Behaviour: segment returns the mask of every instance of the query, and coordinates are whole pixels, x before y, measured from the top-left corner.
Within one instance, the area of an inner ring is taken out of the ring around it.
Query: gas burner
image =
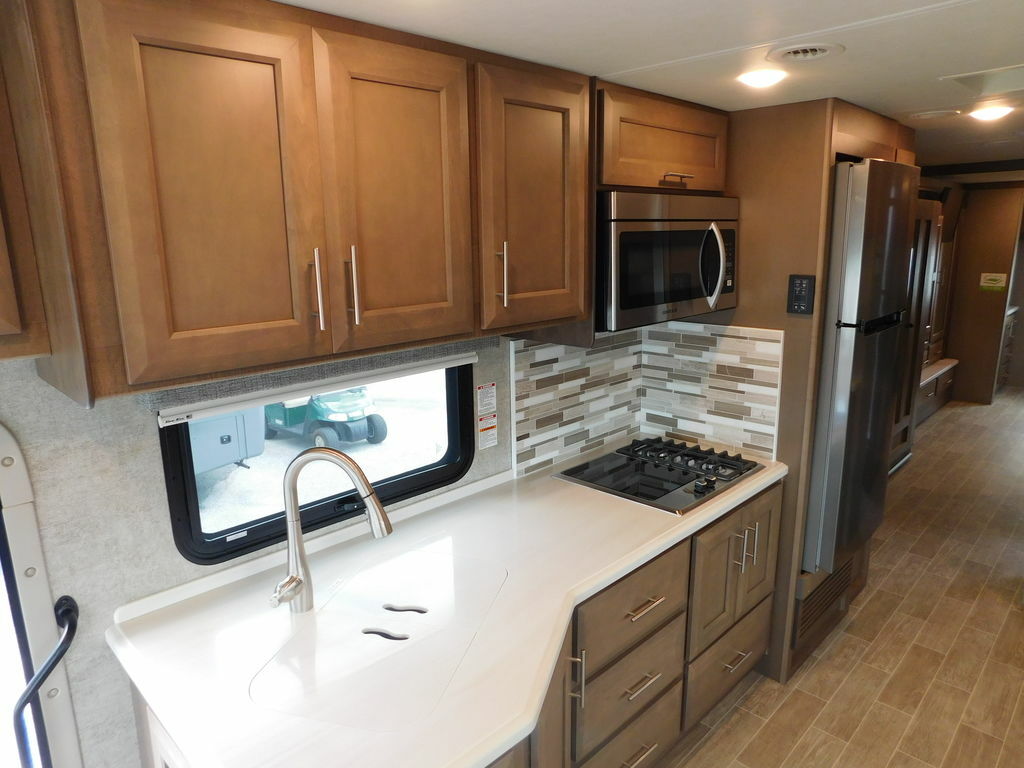
[[[630,445],[619,449],[617,453],[660,464],[684,469],[703,475],[714,475],[722,480],[732,480],[756,467],[756,462],[745,459],[739,453],[732,455],[725,451],[717,452],[713,449],[662,438],[649,438],[640,440],[633,440]]]

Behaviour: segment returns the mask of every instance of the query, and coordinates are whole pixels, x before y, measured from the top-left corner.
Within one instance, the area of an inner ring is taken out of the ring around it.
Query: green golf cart
[[[308,438],[317,447],[339,448],[344,443],[352,443],[364,440],[374,444],[383,442],[388,434],[385,420],[377,413],[372,398],[364,385],[343,390],[290,400],[265,406],[265,437],[271,439],[282,433]]]

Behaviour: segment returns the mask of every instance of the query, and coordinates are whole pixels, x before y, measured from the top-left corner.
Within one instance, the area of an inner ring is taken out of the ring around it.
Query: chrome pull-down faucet
[[[372,486],[357,463],[345,453],[326,447],[312,447],[298,454],[287,467],[283,481],[286,518],[288,575],[277,586],[271,598],[272,608],[283,602],[289,602],[292,613],[308,612],[314,607],[312,584],[304,548],[297,488],[299,475],[306,466],[318,460],[328,461],[342,469],[350,478],[358,494],[365,503],[367,516],[373,538],[380,538],[391,534],[393,529],[387,514]]]

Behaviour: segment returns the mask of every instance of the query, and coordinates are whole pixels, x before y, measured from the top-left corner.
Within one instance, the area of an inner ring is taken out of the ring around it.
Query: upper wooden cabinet
[[[541,73],[481,63],[476,67],[479,164],[480,261],[482,328],[497,328],[582,316],[586,313],[587,209],[587,183],[589,84],[586,78],[569,74]]]
[[[7,238],[2,215],[0,217],[0,336],[20,333],[22,329],[19,307],[15,290],[9,250],[7,243]]]
[[[475,324],[470,218],[469,133],[466,61],[456,57],[317,28],[314,43],[328,242],[332,326],[335,350],[363,348],[471,332]]]
[[[252,16],[232,16],[228,24],[221,15],[197,4],[184,11],[165,4],[79,0],[78,10],[128,381],[145,382],[306,358],[332,351],[325,318],[317,318],[317,283],[326,302],[327,283],[314,267],[314,250],[325,246],[310,28]]]
[[[834,105],[832,132],[832,152],[862,158],[874,158],[914,165],[916,160],[915,145],[915,130],[890,118],[836,98]]]
[[[600,89],[601,119],[600,183],[607,185],[674,188],[721,191],[725,184],[728,116],[724,113],[602,82]]]
[[[49,351],[46,326],[24,186],[12,122],[12,113],[2,69],[0,67],[0,358],[43,354]]]

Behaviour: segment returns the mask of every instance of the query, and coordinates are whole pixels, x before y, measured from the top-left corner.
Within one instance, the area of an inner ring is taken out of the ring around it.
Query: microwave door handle
[[[703,270],[703,257],[705,248],[707,244],[707,240],[709,229],[704,232],[698,252],[697,264],[698,266],[698,279],[702,290],[705,294],[709,292],[709,289],[705,280]]]
[[[718,251],[720,264],[719,263],[718,279],[712,295],[708,298],[708,302],[711,309],[715,308],[720,297],[724,282],[724,278],[726,265],[725,246],[722,234],[716,222],[712,222],[708,230],[713,233],[717,242]]]

